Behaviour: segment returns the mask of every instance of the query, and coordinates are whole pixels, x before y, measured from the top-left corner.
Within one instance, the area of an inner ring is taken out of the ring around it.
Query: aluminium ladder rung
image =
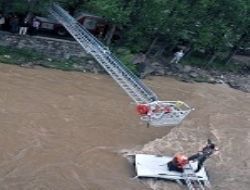
[[[104,68],[115,80],[130,96],[133,100],[139,103],[147,103],[152,101],[157,100],[157,96],[149,89],[134,75],[116,58],[112,56],[108,49],[92,36],[85,28],[75,21],[75,19],[71,16],[59,6],[54,4],[50,10],[51,14],[57,18],[66,28],[73,36],[82,46],[85,50],[91,53]]]
[[[184,179],[186,183],[188,190],[205,190],[204,186],[199,179],[193,169],[191,165],[189,163],[188,165],[184,170]],[[197,185],[194,185],[195,184]]]

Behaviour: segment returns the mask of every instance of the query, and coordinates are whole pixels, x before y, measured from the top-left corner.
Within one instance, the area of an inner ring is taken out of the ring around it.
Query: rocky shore
[[[146,64],[145,72],[142,74],[147,78],[151,76],[168,76],[173,77],[184,82],[202,82],[214,84],[227,84],[232,88],[237,89],[249,93],[250,91],[250,71],[247,70],[250,68],[246,68],[246,71],[241,73],[224,72],[212,70],[206,70],[188,65],[177,64],[173,65],[164,65],[154,62],[150,64]],[[72,70],[84,72],[99,73],[106,73],[100,65],[91,59],[85,61],[85,63],[77,63],[72,65]],[[33,67],[37,65],[54,68],[53,64],[51,64],[51,59],[48,59],[48,61],[31,62],[29,63],[21,64],[21,66],[28,67]]]
[[[12,49],[32,51],[33,52],[40,55],[32,60],[28,60],[24,57],[20,57],[7,54],[0,54],[0,61],[4,63],[10,62],[13,64],[17,64],[26,67],[33,67],[39,65],[44,67],[64,69],[77,71],[99,73],[105,73],[101,66],[89,55],[84,52],[77,42],[59,39],[37,36],[22,36],[16,35],[6,32],[0,32],[0,47],[3,47]],[[231,87],[246,92],[250,92],[250,67],[249,69],[250,58],[244,59],[238,55],[239,59],[235,62],[244,62],[246,69],[239,73],[224,72],[212,70],[206,70],[188,65],[178,64],[166,64],[158,60],[156,61],[146,60],[146,66],[144,76],[156,75],[159,76],[170,76],[186,82],[203,82],[217,84],[227,84]]]
[[[153,62],[151,65],[147,64],[145,71],[145,75],[148,76],[152,75],[163,76],[169,76],[174,77],[179,80],[186,82],[203,82],[215,84],[227,84],[232,88],[240,90],[244,92],[250,92],[250,71],[248,66],[244,71],[240,73],[224,72],[213,70],[206,70],[188,65],[177,64],[173,65],[163,65],[157,62]]]

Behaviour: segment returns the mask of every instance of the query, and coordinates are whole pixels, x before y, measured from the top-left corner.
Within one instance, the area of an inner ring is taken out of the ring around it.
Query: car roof
[[[36,19],[42,22],[54,23],[58,23],[55,19],[51,17],[47,17],[35,16]]]
[[[76,20],[80,19],[82,17],[93,17],[97,19],[104,19],[102,17],[88,13],[82,12],[77,12],[74,14],[74,18],[76,18]]]

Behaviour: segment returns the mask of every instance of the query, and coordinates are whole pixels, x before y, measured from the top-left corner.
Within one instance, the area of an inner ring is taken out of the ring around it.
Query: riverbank
[[[179,64],[160,64],[157,62],[153,62],[152,64],[147,66],[146,72],[146,76],[149,72],[149,75],[166,76],[170,76],[175,78],[184,82],[194,82],[216,84],[226,84],[235,89],[240,90],[244,92],[250,92],[250,71],[248,66],[243,67],[240,72],[231,72],[212,69],[207,69],[207,70],[200,68],[196,66],[187,65]]]
[[[32,67],[41,66],[56,69],[85,72],[98,73],[106,73],[103,69],[92,57],[85,53],[77,42],[38,36],[23,36],[15,35],[5,32],[0,32],[0,61],[3,63],[16,64],[25,67],[34,68]],[[249,70],[250,61],[249,57],[237,57],[236,61],[229,67],[231,71],[224,71],[227,70],[223,68],[217,69],[210,69],[212,68],[203,69],[197,66],[186,65],[185,61],[182,61],[181,64],[168,64],[169,60],[164,60],[164,58],[156,60],[146,60],[146,68],[143,74],[148,77],[153,76],[165,76],[172,77],[181,81],[188,82],[202,82],[216,84],[227,84],[231,87],[246,92],[250,92],[250,68]],[[132,54],[125,53],[123,56],[121,52],[121,58],[124,58],[125,62],[132,62]],[[134,69],[133,65],[127,63],[127,66],[132,67],[129,69]],[[116,50],[118,53],[123,51]]]
[[[250,75],[247,67],[245,72],[239,73],[227,72],[212,70],[206,70],[196,67],[188,65],[177,64],[173,65],[168,64],[168,65],[161,64],[157,62],[153,62],[151,63],[147,63],[144,75],[148,78],[151,76],[155,76],[172,77],[178,80],[185,82],[197,82],[201,83],[222,84],[226,84],[235,89],[240,90],[244,92],[250,92]],[[82,58],[60,59],[51,57],[45,57],[38,53],[20,50],[6,50],[2,48],[2,51],[0,51],[0,60],[4,63],[15,64],[24,67],[29,68],[33,68],[39,66],[48,68],[57,69],[68,71],[75,71],[95,73],[105,73],[105,72],[98,63],[91,58],[88,57]]]

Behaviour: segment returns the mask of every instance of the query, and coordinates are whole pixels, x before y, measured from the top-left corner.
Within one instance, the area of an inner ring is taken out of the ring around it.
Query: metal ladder
[[[144,103],[148,103],[159,100],[158,99],[157,95],[141,81],[130,71],[110,52],[106,46],[105,46],[99,41],[89,32],[71,16],[66,11],[56,4],[52,4],[49,10],[50,14],[52,14],[68,31],[80,44],[84,48],[86,52],[92,55],[111,76],[125,91],[137,104]]]
[[[204,186],[199,179],[193,169],[191,165],[189,164],[184,168],[184,172],[183,174],[184,180],[188,189],[189,190],[205,190],[205,187]]]

